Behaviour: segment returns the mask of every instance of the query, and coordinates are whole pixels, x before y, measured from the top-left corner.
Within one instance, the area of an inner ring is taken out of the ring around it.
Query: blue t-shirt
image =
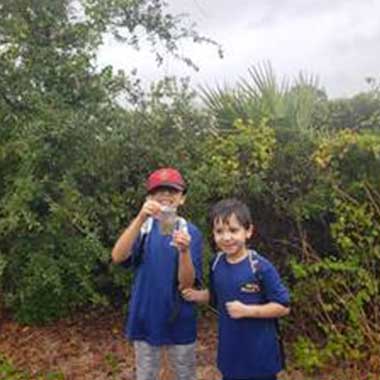
[[[219,313],[218,328],[219,339],[217,361],[219,369],[225,378],[242,379],[248,379],[254,377],[263,377],[275,375],[282,369],[282,355],[277,335],[276,319],[262,319],[248,318],[234,319],[229,316],[225,306],[226,302],[236,300],[246,304],[264,304],[270,302],[276,302],[287,306],[289,302],[289,293],[281,281],[277,271],[271,263],[260,255],[254,255],[252,263],[248,257],[239,263],[233,264],[227,262],[225,255],[222,255],[210,273],[211,287],[211,293],[215,301]]]
[[[132,254],[124,265],[132,265],[135,270],[135,274],[131,298],[128,311],[128,318],[126,328],[126,335],[131,340],[141,340],[153,345],[189,344],[194,342],[196,338],[196,313],[194,305],[184,300],[177,289],[178,252],[176,248],[170,244],[172,240],[172,236],[164,236],[160,234],[158,221],[152,219],[153,223],[149,232],[143,240],[141,232],[132,249]],[[202,254],[203,246],[201,232],[192,224],[187,221],[186,226],[191,237],[190,252],[196,275],[196,279],[200,280],[202,276]],[[142,254],[141,246],[143,242],[144,249]]]

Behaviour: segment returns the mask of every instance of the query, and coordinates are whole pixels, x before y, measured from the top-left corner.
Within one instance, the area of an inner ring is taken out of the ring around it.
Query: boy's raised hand
[[[191,238],[188,232],[181,230],[175,230],[173,233],[172,237],[173,241],[173,245],[176,246],[179,251],[179,252],[184,253],[188,251],[190,246]]]
[[[142,218],[145,219],[151,216],[156,216],[160,213],[161,207],[160,203],[148,197],[147,198],[141,209],[139,213]]]

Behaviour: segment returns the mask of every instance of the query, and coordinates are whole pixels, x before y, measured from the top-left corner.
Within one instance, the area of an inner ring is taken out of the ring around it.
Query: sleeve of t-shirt
[[[268,261],[266,261],[263,266],[261,274],[262,279],[266,298],[267,298],[268,302],[275,302],[283,305],[284,306],[289,306],[290,302],[290,298],[288,290],[282,282],[278,272],[274,266]]]
[[[194,227],[190,231],[191,236],[190,249],[192,261],[194,267],[195,273],[195,285],[199,285],[202,283],[203,271],[202,265],[203,247],[203,241],[202,236],[199,230]]]
[[[120,264],[125,268],[135,268],[139,265],[138,264],[142,257],[144,246],[144,240],[143,236],[147,236],[145,235],[147,234],[143,235],[141,232],[134,242],[132,247],[131,250],[131,255],[124,261]]]

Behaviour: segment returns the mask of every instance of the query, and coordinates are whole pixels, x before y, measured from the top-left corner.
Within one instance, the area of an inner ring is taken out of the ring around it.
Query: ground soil
[[[8,314],[4,313],[0,317],[0,356],[4,357],[11,362],[13,366],[19,370],[26,371],[31,375],[28,379],[49,379],[49,374],[61,372],[63,380],[134,380],[134,357],[132,344],[123,337],[123,325],[124,317],[120,311],[110,310],[94,310],[78,313],[74,316],[47,326],[37,327],[23,326],[12,320]],[[216,320],[213,314],[204,312],[199,319],[197,355],[197,380],[220,380],[220,375],[215,366],[216,343],[217,339],[216,330]],[[280,374],[280,380],[380,380],[380,371],[368,371],[368,368],[353,368],[351,364],[335,368],[327,369],[318,375],[310,376],[294,368]],[[163,359],[163,367],[160,374],[160,380],[173,380],[172,375],[164,354]]]

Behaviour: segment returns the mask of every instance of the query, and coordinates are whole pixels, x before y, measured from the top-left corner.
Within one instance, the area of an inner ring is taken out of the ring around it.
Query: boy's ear
[[[252,224],[251,224],[248,229],[247,234],[248,232],[248,239],[249,239],[253,238],[256,234],[257,231],[255,226]]]
[[[184,205],[184,204],[186,200],[186,194],[182,194],[180,201],[180,204],[181,206]]]

